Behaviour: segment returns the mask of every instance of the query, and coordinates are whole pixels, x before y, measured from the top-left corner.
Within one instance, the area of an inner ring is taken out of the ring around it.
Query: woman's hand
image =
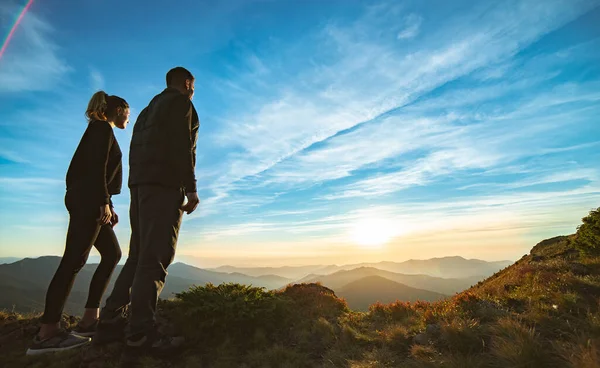
[[[119,220],[119,218],[116,212],[115,212],[113,207],[111,207],[111,213],[112,215],[110,223],[113,228],[118,224]]]
[[[101,225],[105,225],[110,223],[112,215],[111,207],[107,204],[100,207],[100,216],[97,220]]]

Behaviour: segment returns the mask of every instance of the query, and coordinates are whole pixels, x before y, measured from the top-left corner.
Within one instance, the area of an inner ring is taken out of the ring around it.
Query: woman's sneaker
[[[98,319],[91,324],[92,325],[86,326],[82,326],[80,322],[72,331],[73,334],[85,337],[93,337],[95,334],[97,329],[98,323]]]
[[[35,337],[31,346],[26,353],[28,355],[35,355],[53,352],[58,352],[68,350],[87,345],[92,340],[88,337],[84,337],[71,334],[68,331],[61,329],[57,334],[52,337],[42,340],[37,334]]]

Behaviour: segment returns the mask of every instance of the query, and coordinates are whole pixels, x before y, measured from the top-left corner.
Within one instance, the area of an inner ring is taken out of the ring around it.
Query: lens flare
[[[19,14],[14,24],[10,30],[0,49],[0,59],[1,59],[5,52],[10,41],[14,34],[16,29],[22,20],[25,14],[29,9],[31,6],[33,2],[33,0],[29,0],[25,6]]]

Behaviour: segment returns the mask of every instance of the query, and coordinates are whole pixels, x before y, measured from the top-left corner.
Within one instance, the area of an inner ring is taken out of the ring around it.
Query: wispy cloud
[[[59,47],[54,41],[52,36],[54,29],[48,22],[33,11],[29,11],[25,15],[3,57],[0,61],[0,93],[5,93],[27,91],[37,91],[51,89],[61,82],[61,78],[72,69],[59,54]],[[11,17],[18,11],[17,7],[4,4],[0,8],[1,15]]]
[[[394,131],[378,130],[377,124],[367,124],[374,129],[361,129],[360,133],[346,132],[365,122],[369,122],[389,112],[407,105],[436,88],[481,68],[510,58],[544,34],[573,19],[594,4],[588,1],[573,2],[558,1],[543,7],[533,1],[517,6],[499,4],[491,9],[478,7],[458,21],[438,24],[437,30],[425,36],[418,48],[399,47],[388,41],[382,31],[403,16],[393,12],[387,13],[385,7],[373,9],[349,27],[332,23],[316,36],[310,36],[334,50],[334,62],[319,64],[311,70],[301,72],[297,78],[275,83],[273,87],[281,91],[276,98],[250,107],[248,111],[235,113],[226,119],[223,131],[215,137],[216,141],[236,152],[229,155],[224,164],[227,169],[214,184],[225,189],[231,183],[238,183],[262,174],[268,182],[298,182],[332,180],[348,176],[350,171],[420,147],[410,142],[419,142],[423,134],[398,118]],[[426,168],[434,164],[451,163],[459,168],[480,167],[483,163],[498,160],[498,156],[484,154],[467,146],[472,142],[468,141],[453,151],[442,150],[431,157],[434,162],[422,163]],[[437,122],[433,126],[421,125],[430,130],[432,140],[441,131],[452,129],[448,124]],[[417,185],[424,181],[415,171],[407,182]],[[334,140],[340,133],[350,138],[337,146]],[[399,144],[393,144],[394,137],[401,137]],[[413,17],[413,24],[420,23]]]
[[[309,254],[320,247],[331,249],[351,242],[350,235],[356,224],[364,220],[384,218],[398,231],[398,237],[392,244],[400,243],[409,253],[408,247],[413,243],[418,244],[431,237],[446,237],[446,241],[467,238],[481,242],[488,232],[504,236],[499,244],[506,245],[507,240],[523,237],[532,231],[553,231],[555,235],[574,231],[573,225],[582,215],[582,207],[600,200],[600,186],[596,185],[572,190],[549,191],[545,192],[528,191],[518,193],[482,195],[433,202],[429,201],[410,201],[353,210],[342,214],[317,217],[308,220],[287,222],[283,221],[251,222],[225,226],[218,226],[197,232],[193,239],[186,239],[193,243],[199,241],[210,250],[217,244],[235,244],[235,248],[242,254],[256,250],[249,240],[240,243],[240,239],[262,239],[271,243],[279,243],[285,240],[286,247],[295,244],[294,237],[301,235],[297,242],[302,243],[302,252]],[[480,254],[489,243],[470,244],[473,254]],[[357,249],[348,249],[349,252],[357,252]],[[445,249],[451,255],[453,249]],[[228,252],[229,246],[222,251]],[[306,241],[310,238],[310,246]]]
[[[64,184],[63,180],[54,179],[50,178],[40,178],[28,177],[24,178],[12,177],[0,177],[0,184],[5,185],[55,185]]]
[[[527,101],[505,115],[478,117],[471,114],[448,116],[429,120],[438,129],[426,130],[417,128],[418,135],[410,134],[404,130],[390,129],[381,124],[375,127],[365,127],[365,130],[383,129],[377,140],[367,140],[371,142],[378,142],[379,154],[394,152],[386,147],[396,147],[396,153],[402,153],[401,146],[407,152],[418,150],[426,152],[423,158],[410,158],[399,161],[401,168],[392,172],[361,179],[342,188],[337,187],[337,192],[324,197],[328,199],[382,195],[408,188],[412,186],[424,185],[437,178],[442,178],[446,175],[476,169],[489,169],[506,166],[520,159],[575,149],[578,147],[547,148],[556,143],[550,134],[589,116],[589,111],[576,108],[559,114],[553,111],[543,112],[554,103],[552,98],[540,96],[534,99],[543,103]],[[340,136],[336,144],[343,146],[350,152],[355,152],[353,148],[361,149],[360,143],[356,143],[356,137],[370,137],[369,132],[358,129],[353,137]],[[369,156],[367,150],[358,150],[368,154],[342,163],[356,170],[368,163],[393,156]],[[570,173],[573,180],[584,178],[597,181],[596,171],[591,168],[583,168]],[[401,115],[393,119],[401,126],[400,122],[417,127],[409,115]],[[571,102],[584,102],[588,99],[587,94],[578,94],[579,99],[569,96]],[[326,161],[334,167],[341,160],[333,155]],[[516,187],[531,185],[528,181],[510,184]],[[553,174],[553,180],[568,179],[565,175]],[[476,124],[464,125],[464,121],[475,121]],[[551,182],[550,177],[546,177],[546,183]],[[589,144],[579,148],[591,147]],[[306,167],[300,164],[301,169]]]
[[[95,91],[104,89],[105,83],[104,77],[100,71],[98,69],[91,67],[90,70],[90,82],[93,90]]]
[[[32,202],[37,200],[41,200],[47,202],[49,198],[45,198],[49,189],[56,189],[64,186],[64,180],[60,180],[51,178],[37,177],[0,177],[0,192],[3,201],[10,200],[24,200]]]
[[[1,160],[5,160],[9,162],[16,163],[20,164],[29,163],[30,161],[26,159],[16,152],[11,150],[1,149],[0,150],[0,158]]]
[[[417,36],[419,33],[423,19],[421,16],[415,14],[411,14],[404,18],[405,28],[397,34],[397,38],[401,40],[406,39],[411,39]]]

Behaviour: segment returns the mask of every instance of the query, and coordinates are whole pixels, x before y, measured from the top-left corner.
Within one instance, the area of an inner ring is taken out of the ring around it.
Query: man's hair
[[[175,67],[169,71],[166,75],[166,82],[167,86],[172,86],[183,85],[186,80],[194,80],[193,74],[186,69],[182,67]]]

